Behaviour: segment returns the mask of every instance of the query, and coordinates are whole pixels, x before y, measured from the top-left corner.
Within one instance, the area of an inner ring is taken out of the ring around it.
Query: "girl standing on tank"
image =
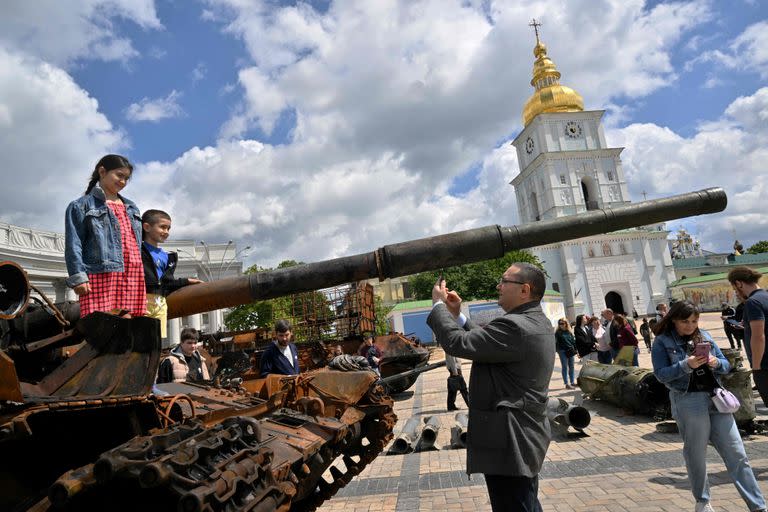
[[[139,249],[141,243],[142,229],[140,211],[133,202],[118,193],[126,186],[133,172],[133,166],[125,157],[118,155],[106,155],[96,165],[84,195],[70,203],[65,213],[65,256],[68,273],[67,285],[79,296],[81,318],[95,311],[118,312],[127,312],[126,316],[141,316],[145,314],[146,296],[142,261]]]

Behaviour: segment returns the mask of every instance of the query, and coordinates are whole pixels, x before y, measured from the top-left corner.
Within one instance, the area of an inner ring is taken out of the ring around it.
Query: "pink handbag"
[[[727,390],[722,388],[716,388],[713,392],[713,394],[711,398],[717,410],[721,413],[735,413],[739,409],[741,405],[738,399],[734,394]]]

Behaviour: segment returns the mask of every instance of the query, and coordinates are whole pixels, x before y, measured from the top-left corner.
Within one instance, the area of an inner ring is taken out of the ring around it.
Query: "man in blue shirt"
[[[728,274],[728,279],[736,293],[744,302],[743,324],[744,328],[744,346],[747,357],[753,370],[753,377],[764,404],[768,407],[768,351],[766,351],[766,340],[768,336],[768,323],[766,319],[768,315],[768,292],[759,286],[759,281],[763,274],[745,266],[733,268]]]

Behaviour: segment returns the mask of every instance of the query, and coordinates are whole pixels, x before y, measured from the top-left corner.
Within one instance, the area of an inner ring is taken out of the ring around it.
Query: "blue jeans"
[[[676,419],[684,444],[683,452],[692,493],[697,502],[708,502],[710,498],[706,467],[707,444],[710,440],[726,465],[727,471],[741,496],[751,511],[766,509],[766,504],[746,455],[744,447],[732,414],[720,413],[715,409],[708,392],[680,392],[670,390],[672,415]]]
[[[568,357],[565,350],[557,350],[560,360],[562,376],[565,384],[567,385],[569,384],[568,377],[569,376],[571,385],[575,385],[574,368],[574,356]]]

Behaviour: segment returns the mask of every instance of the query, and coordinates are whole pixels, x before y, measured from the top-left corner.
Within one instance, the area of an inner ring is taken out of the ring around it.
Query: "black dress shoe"
[[[459,410],[459,408],[455,406],[448,407],[447,411],[454,411]]]

